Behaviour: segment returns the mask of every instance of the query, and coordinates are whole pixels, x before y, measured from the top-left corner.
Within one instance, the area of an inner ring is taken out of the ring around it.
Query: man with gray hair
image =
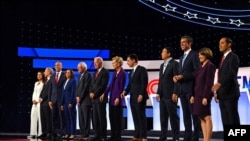
[[[47,67],[44,72],[44,74],[46,78],[43,89],[42,89],[39,100],[40,102],[41,107],[40,108],[41,119],[42,131],[43,134],[38,138],[42,138],[40,139],[50,138],[51,136],[51,126],[52,128],[51,120],[51,111],[49,107],[48,101],[48,97],[52,92],[52,86],[51,81],[50,79],[53,74],[53,69],[49,67]]]
[[[92,84],[90,88],[90,97],[92,101],[93,111],[93,121],[94,125],[95,137],[91,140],[93,141],[97,141],[102,140],[106,141],[107,139],[107,128],[106,109],[106,104],[108,99],[106,95],[100,100],[101,95],[103,94],[106,89],[108,85],[109,79],[109,71],[103,67],[103,59],[100,57],[95,57],[94,60],[94,65],[96,69],[96,71],[92,79]]]
[[[89,137],[90,131],[90,119],[91,101],[89,95],[89,88],[91,84],[92,79],[90,74],[87,70],[87,65],[85,62],[81,62],[77,64],[77,69],[79,73],[78,81],[76,89],[76,99],[78,107],[79,123],[81,135],[81,140],[85,140]]]

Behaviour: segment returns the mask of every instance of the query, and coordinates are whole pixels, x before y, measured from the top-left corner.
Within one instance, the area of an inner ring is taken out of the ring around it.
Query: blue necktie
[[[184,53],[182,61],[182,67],[183,67],[185,60],[187,56],[188,55]]]
[[[133,78],[134,73],[134,69],[132,69],[131,74],[131,78]]]

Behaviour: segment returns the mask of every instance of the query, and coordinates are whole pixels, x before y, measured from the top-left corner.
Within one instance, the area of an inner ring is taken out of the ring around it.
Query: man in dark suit
[[[103,99],[104,100],[100,101],[100,97],[104,92],[106,89],[108,85],[109,79],[109,71],[103,67],[103,59],[100,57],[95,57],[94,60],[94,65],[96,69],[96,73],[95,71],[92,81],[92,84],[90,88],[90,97],[92,101],[93,111],[93,125],[95,133],[95,137],[91,140],[93,141],[102,140],[106,141],[107,139],[107,127],[106,108],[106,104],[108,100],[106,95]]]
[[[46,68],[44,72],[46,79],[43,89],[40,95],[40,100],[41,106],[40,111],[41,119],[42,131],[43,135],[41,136],[42,140],[44,138],[50,138],[51,136],[51,110],[50,110],[48,102],[49,102],[48,96],[51,94],[52,90],[52,86],[51,81],[50,79],[53,73],[53,69],[51,68]]]
[[[65,123],[65,119],[64,118],[63,113],[60,109],[61,104],[62,94],[63,85],[65,81],[65,74],[66,73],[62,72],[62,63],[60,62],[56,62],[55,65],[56,74],[52,75],[51,79],[52,87],[52,92],[50,96],[49,94],[49,104],[52,114],[52,129],[53,137],[63,136],[61,135],[64,134]]]
[[[190,100],[192,93],[193,84],[194,78],[194,74],[198,67],[201,65],[198,57],[198,53],[192,50],[191,47],[193,43],[193,40],[191,36],[186,35],[181,37],[180,45],[182,50],[184,51],[184,53],[180,58],[179,69],[180,67],[180,74],[173,77],[174,82],[179,83],[180,87],[180,98],[182,107],[183,115],[185,130],[184,141],[198,141],[199,139],[199,135],[201,127],[200,126],[200,121],[198,116],[192,115],[192,103],[191,105]],[[192,133],[192,120],[194,129],[193,136]]]
[[[127,87],[126,90],[122,92],[121,96],[123,97],[129,93],[130,93],[130,102],[132,115],[134,123],[135,130],[134,133],[134,138],[130,140],[133,141],[146,141],[147,139],[147,121],[145,111],[146,113],[146,101],[148,98],[147,88],[148,80],[148,74],[146,69],[142,66],[138,65],[138,58],[136,54],[129,54],[127,58],[127,62],[128,66],[132,68],[132,70],[129,75],[129,82]]]
[[[84,140],[88,138],[90,133],[90,121],[91,105],[91,101],[89,96],[90,88],[90,87],[92,80],[90,73],[87,70],[87,64],[84,62],[80,62],[77,67],[79,74],[80,72],[76,89],[76,99],[78,106],[79,123],[81,134],[81,139]]]
[[[178,83],[174,83],[173,78],[174,76],[179,74],[179,63],[172,58],[172,54],[173,50],[169,47],[166,47],[162,49],[161,57],[164,61],[164,63],[162,63],[160,67],[159,78],[159,82],[156,99],[160,102],[160,115],[161,131],[161,135],[159,140],[164,141],[166,140],[167,136],[168,123],[168,119],[170,119],[170,122],[172,131],[173,139],[174,141],[179,140],[179,132],[180,120],[177,111],[178,106],[177,106],[179,90],[178,85]]]
[[[216,102],[220,101],[219,102],[219,106],[220,108],[222,121],[223,125],[240,125],[240,120],[238,112],[238,102],[240,94],[238,81],[237,80],[237,75],[239,67],[239,59],[237,55],[232,52],[231,48],[233,44],[233,42],[230,38],[226,37],[222,37],[219,42],[219,49],[221,53],[223,53],[222,59],[219,67],[218,76],[218,81],[212,88],[213,93],[214,91],[214,97]]]

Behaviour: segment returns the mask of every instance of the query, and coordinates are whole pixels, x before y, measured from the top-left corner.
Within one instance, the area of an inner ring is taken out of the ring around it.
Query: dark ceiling
[[[17,2],[17,17],[21,19],[25,18],[39,21],[41,23],[58,25],[59,24],[64,25],[68,25],[77,27],[81,27],[98,31],[103,30],[115,32],[128,31],[143,31],[144,28],[153,27],[157,30],[155,27],[162,27],[167,21],[163,19],[163,15],[161,15],[157,12],[143,5],[136,0],[102,0],[98,1],[94,0],[85,0],[81,1],[49,1],[34,1],[32,2],[28,1],[22,2],[24,1]]]

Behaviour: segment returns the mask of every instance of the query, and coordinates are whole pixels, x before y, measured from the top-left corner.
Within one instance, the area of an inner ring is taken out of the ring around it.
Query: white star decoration
[[[230,16],[222,8],[222,11],[215,12],[209,14],[207,11],[203,11],[206,9],[199,8],[203,5],[198,5],[194,7],[192,6],[183,5],[176,1],[171,1],[171,3],[167,3],[171,0],[138,0],[143,4],[144,4],[149,7],[168,15],[169,16],[183,20],[195,23],[218,28],[234,29],[241,30],[250,30],[250,23],[248,22],[249,18],[249,15],[245,14],[245,10],[243,11],[232,10],[232,12]],[[164,4],[161,2],[165,1],[165,3]],[[220,14],[217,13],[220,12]],[[239,17],[240,14],[240,19]]]
[[[243,21],[242,23],[240,19],[237,20],[229,19],[230,20],[230,24],[233,24],[239,27],[241,27],[239,26],[244,24]]]
[[[193,13],[191,13],[188,11],[184,14],[183,14],[185,18],[187,15],[188,19],[192,19],[193,18],[198,19],[197,14]]]
[[[166,11],[171,11],[175,12],[175,9],[178,7],[172,7],[168,4],[164,6],[162,6],[165,10]]]
[[[212,23],[213,24],[217,23],[221,23],[221,21],[219,21],[219,18],[213,18],[209,16],[208,15],[208,19],[205,21],[208,21]]]

